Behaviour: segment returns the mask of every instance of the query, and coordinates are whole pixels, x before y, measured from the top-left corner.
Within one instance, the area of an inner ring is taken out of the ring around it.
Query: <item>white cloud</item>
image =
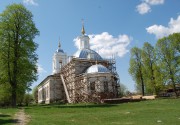
[[[174,33],[179,32],[180,32],[180,16],[178,16],[177,19],[175,19],[171,18],[169,24],[168,22],[168,27],[167,27],[160,25],[153,25],[147,28],[146,27],[146,31],[150,34],[154,34],[158,39],[163,37],[166,36],[167,36]]]
[[[100,34],[95,34],[89,35],[90,39],[90,43],[91,49],[95,50],[97,52],[103,57],[105,58],[109,58],[113,56],[117,56],[122,57],[128,52],[130,51],[127,48],[130,43],[132,40],[132,38],[127,35],[123,34],[124,35],[119,35],[118,37],[114,37],[107,32],[104,32]],[[79,47],[79,41],[76,37],[76,39],[74,39],[76,47],[80,48]]]
[[[138,5],[137,4],[136,8],[140,15],[141,14],[145,14],[151,11],[151,10],[150,6],[146,3],[142,3]]]
[[[47,73],[47,71],[41,66],[43,65],[37,64],[37,69],[38,67],[37,71],[38,69],[38,74]]]
[[[140,4],[136,6],[136,9],[140,15],[141,13],[142,15],[147,13],[150,12],[151,12],[151,6],[157,5],[164,4],[164,0],[142,0],[141,4]]]
[[[33,0],[23,0],[23,3],[29,5],[39,6],[38,5],[38,3]]]
[[[155,5],[164,4],[164,0],[145,0],[145,2],[151,5]]]
[[[78,37],[73,40],[75,42],[75,46],[79,49],[80,49],[80,41]]]

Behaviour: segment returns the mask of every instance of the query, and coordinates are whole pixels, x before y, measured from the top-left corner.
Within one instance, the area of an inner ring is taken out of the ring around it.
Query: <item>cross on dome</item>
[[[81,32],[83,36],[85,33],[84,24],[84,20],[82,18],[82,29]]]
[[[61,47],[60,38],[59,39],[58,48],[60,48]]]
[[[64,53],[63,49],[61,49],[61,44],[60,39],[59,37],[58,47],[59,48],[55,51],[59,53]]]

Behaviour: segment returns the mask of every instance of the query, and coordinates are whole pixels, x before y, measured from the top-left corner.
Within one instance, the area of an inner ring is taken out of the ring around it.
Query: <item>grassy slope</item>
[[[69,105],[61,105],[47,106],[49,105],[43,106],[39,106],[29,107],[25,109],[26,113],[30,115],[31,115],[31,121],[28,125],[45,125],[43,124],[50,125],[118,125],[154,125],[158,124],[169,125],[180,125],[180,99],[164,99],[160,100],[145,101],[133,103],[127,103],[115,105],[87,105],[83,104]]]
[[[0,125],[13,125],[15,121],[14,120],[13,118],[15,113],[19,110],[17,109],[13,108],[15,109],[11,108],[0,108]]]

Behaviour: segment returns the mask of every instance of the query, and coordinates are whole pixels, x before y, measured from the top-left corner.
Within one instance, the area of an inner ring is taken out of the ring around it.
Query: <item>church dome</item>
[[[59,39],[59,43],[58,48],[56,51],[58,53],[64,53],[63,49],[61,49],[61,44]]]
[[[55,51],[59,53],[64,53],[64,51],[60,48],[59,48]]]
[[[98,64],[94,65],[93,65],[86,70],[86,73],[109,73],[110,72],[105,66]]]
[[[89,59],[98,60],[102,60],[102,57],[96,52],[90,49],[79,49],[73,56],[76,58],[85,59]]]

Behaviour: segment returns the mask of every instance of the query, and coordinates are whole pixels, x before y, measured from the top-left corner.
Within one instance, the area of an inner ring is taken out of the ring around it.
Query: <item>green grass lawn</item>
[[[91,104],[93,105],[88,104],[64,105],[50,105],[36,106],[32,106],[25,108],[25,112],[29,115],[31,116],[31,120],[28,125],[180,125],[180,99],[157,99],[159,100],[143,101],[141,102],[127,103],[112,105],[99,105]]]
[[[13,122],[15,122],[13,118],[14,118],[14,114],[18,111],[18,109],[12,108],[0,108],[0,125],[11,125],[15,123]]]

